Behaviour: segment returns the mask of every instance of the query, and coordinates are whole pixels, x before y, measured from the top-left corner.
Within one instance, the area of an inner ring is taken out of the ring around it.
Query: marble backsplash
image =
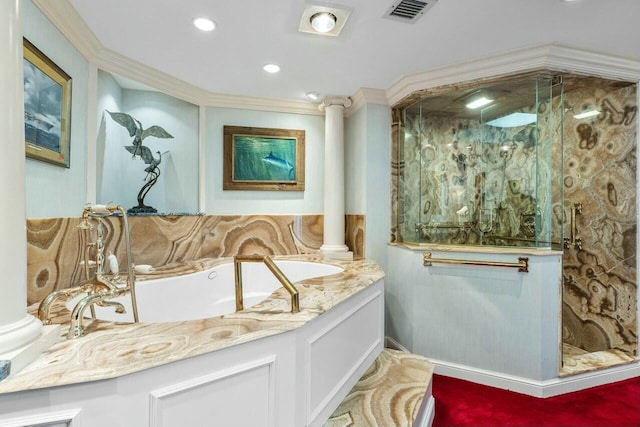
[[[139,216],[129,217],[133,263],[138,265],[147,264],[156,266],[208,257],[214,258],[229,257],[240,254],[283,255],[316,253],[322,244],[323,234],[323,215],[260,215],[226,216],[203,215],[199,216]],[[28,304],[37,303],[52,291],[78,285],[84,280],[85,274],[81,262],[87,243],[95,241],[95,229],[89,241],[86,232],[76,227],[82,221],[78,218],[27,219],[27,294]],[[126,248],[121,218],[111,216],[105,220],[105,254],[111,252],[116,255],[121,266],[126,265]],[[354,254],[355,259],[364,258],[364,215],[346,215],[346,244]]]

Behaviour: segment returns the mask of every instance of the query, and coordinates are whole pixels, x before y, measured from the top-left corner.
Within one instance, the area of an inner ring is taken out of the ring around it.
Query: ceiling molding
[[[204,105],[213,107],[232,108],[287,113],[313,115],[323,116],[325,114],[318,109],[318,104],[308,101],[302,101],[282,99],[252,97],[236,95],[215,93],[207,92]]]
[[[102,70],[118,74],[129,79],[137,81],[172,96],[197,105],[216,107],[265,111],[312,115],[324,115],[317,109],[317,104],[309,101],[251,97],[216,93],[210,92],[127,57],[105,48],[68,0],[33,0],[34,3],[49,20],[91,64]]]
[[[416,91],[482,79],[545,69],[556,71],[563,71],[620,80],[635,81],[640,80],[640,61],[628,58],[618,57],[557,44],[547,44],[502,53],[494,56],[481,58],[461,63],[436,68],[426,71],[403,76],[385,92],[391,106],[395,105],[405,97]]]
[[[92,62],[100,69],[108,72],[117,74],[151,87],[172,96],[197,105],[202,105],[205,97],[205,91],[195,86],[127,57],[107,49],[103,49],[94,55]]]
[[[45,0],[32,0],[37,7],[49,20],[76,48],[90,63],[96,54],[104,48],[98,39],[68,0],[59,0],[55,1]]]
[[[345,111],[345,116],[349,117],[351,115],[362,107],[368,104],[389,105],[389,100],[388,102],[386,91],[381,89],[365,88],[360,88],[350,97],[352,101],[352,106]]]

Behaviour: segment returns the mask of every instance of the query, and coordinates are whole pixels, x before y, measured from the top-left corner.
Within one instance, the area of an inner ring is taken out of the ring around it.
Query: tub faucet
[[[71,323],[67,338],[77,338],[85,335],[83,322],[85,309],[90,308],[92,318],[96,319],[94,306],[114,306],[117,313],[125,313],[124,306],[110,299],[129,294],[132,302],[134,322],[139,322],[135,290],[135,275],[132,258],[130,237],[127,213],[122,206],[109,204],[110,205],[87,205],[82,214],[82,220],[78,228],[89,231],[93,229],[89,219],[97,220],[96,233],[96,241],[87,244],[84,253],[84,264],[87,281],[79,286],[72,288],[55,291],[48,295],[41,303],[38,310],[38,316],[44,324],[51,324],[49,311],[54,301],[61,297],[69,298],[82,294],[86,294],[75,306],[71,315]],[[118,215],[122,216],[125,239],[127,258],[127,276],[126,281],[122,281],[117,275],[108,276],[104,270],[105,257],[104,252],[104,217]],[[95,270],[91,278],[89,272],[89,261],[88,252],[93,247],[96,253],[94,264]]]

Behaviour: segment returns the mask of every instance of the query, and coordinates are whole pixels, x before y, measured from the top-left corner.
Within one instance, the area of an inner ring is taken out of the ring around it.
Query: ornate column
[[[0,195],[4,208],[0,217],[0,287],[0,381],[11,363],[11,371],[15,371],[31,361],[23,350],[41,336],[42,324],[38,319],[26,313],[27,266],[25,191],[24,111],[22,33],[20,0],[0,0],[0,97],[0,134],[4,140],[3,147],[3,154],[0,158]]]
[[[327,96],[319,107],[325,113],[325,155],[324,178],[324,240],[320,250],[325,255],[343,258],[349,258],[353,255],[345,244],[345,190],[344,167],[344,109],[351,107],[351,101],[348,97],[334,96]]]

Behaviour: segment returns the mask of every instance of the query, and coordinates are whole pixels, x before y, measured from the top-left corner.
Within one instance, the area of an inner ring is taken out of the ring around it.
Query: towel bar
[[[432,254],[426,251],[423,255],[423,266],[432,266],[433,263],[465,265],[488,266],[500,267],[517,268],[519,272],[528,272],[528,257],[519,257],[517,263],[486,261],[469,260],[459,259],[452,259],[440,258],[436,259],[432,258]]]

